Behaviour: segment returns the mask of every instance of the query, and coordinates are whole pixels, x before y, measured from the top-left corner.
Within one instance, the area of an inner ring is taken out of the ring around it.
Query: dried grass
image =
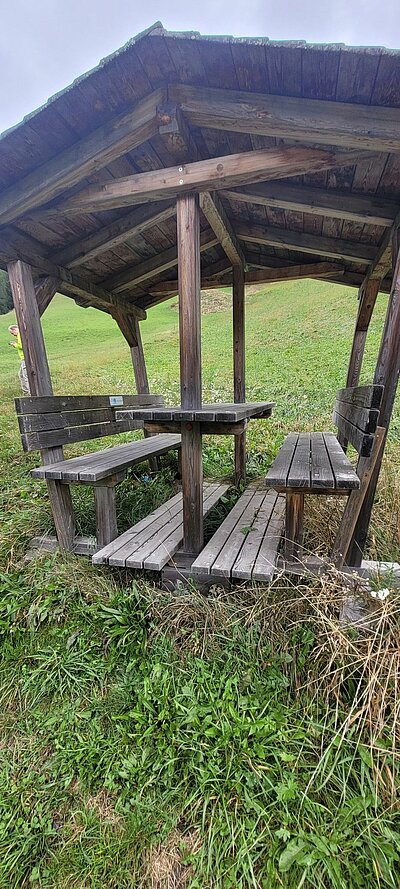
[[[190,856],[195,855],[200,847],[198,831],[192,830],[184,834],[176,828],[164,842],[152,847],[146,854],[144,886],[148,889],[186,889],[192,875],[192,866],[185,861]]]

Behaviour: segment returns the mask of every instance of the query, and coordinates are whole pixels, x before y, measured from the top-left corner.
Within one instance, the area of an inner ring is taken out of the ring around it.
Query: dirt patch
[[[147,853],[145,886],[149,889],[186,889],[192,874],[192,866],[184,861],[188,856],[196,853],[200,847],[198,832],[194,830],[184,834],[175,829],[163,843],[155,846]]]

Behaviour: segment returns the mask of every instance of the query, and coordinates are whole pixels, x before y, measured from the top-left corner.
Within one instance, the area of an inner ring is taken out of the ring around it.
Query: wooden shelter
[[[39,318],[57,290],[84,306],[94,306],[114,317],[131,349],[138,394],[149,392],[139,325],[153,305],[180,292],[181,410],[193,413],[173,414],[168,421],[156,412],[147,431],[182,431],[184,552],[193,556],[202,550],[202,501],[201,438],[212,418],[214,432],[235,433],[235,480],[245,476],[245,428],[249,418],[270,413],[269,405],[245,406],[245,363],[244,320],[246,284],[306,278],[325,279],[355,287],[355,328],[346,386],[357,387],[369,323],[379,289],[388,295],[388,309],[373,383],[384,387],[378,421],[386,436],[394,401],[400,365],[400,53],[392,50],[224,37],[204,37],[196,33],[171,33],[158,22],[0,138],[0,267],[8,269],[33,396],[51,396],[52,389]],[[200,318],[200,287],[215,288],[233,284],[233,327],[234,405],[202,414]],[[367,481],[367,491],[352,534],[347,562],[358,565],[363,553],[382,455],[382,448]],[[67,527],[71,508],[67,488],[57,491],[49,484],[52,506]],[[267,521],[283,510],[278,497]]]

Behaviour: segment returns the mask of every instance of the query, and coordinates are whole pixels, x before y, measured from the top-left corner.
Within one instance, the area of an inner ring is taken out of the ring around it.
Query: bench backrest
[[[18,398],[15,401],[23,449],[27,451],[40,450],[128,431],[134,428],[143,428],[143,421],[116,422],[115,411],[124,407],[140,407],[164,404],[162,395],[148,395],[97,395],[28,397]]]
[[[340,442],[350,442],[362,458],[370,456],[379,419],[380,407],[383,391],[383,386],[379,385],[364,386],[340,389],[337,393],[333,416],[333,421],[338,429]]]

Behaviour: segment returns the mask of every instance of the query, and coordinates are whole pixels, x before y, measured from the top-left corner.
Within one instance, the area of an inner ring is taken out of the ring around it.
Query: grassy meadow
[[[270,589],[243,587],[227,593],[215,586],[206,598],[193,590],[164,593],[150,577],[94,568],[84,558],[49,556],[27,564],[22,561],[32,535],[53,531],[45,487],[28,475],[38,455],[22,453],[12,400],[18,395],[17,358],[8,344],[12,313],[0,317],[0,639],[0,889],[209,889],[358,889],[400,886],[399,731],[399,596],[387,575],[380,584],[390,590],[368,633],[347,632],[337,617],[346,593],[336,578],[297,584],[279,578]],[[331,428],[330,416],[336,389],[344,385],[356,311],[356,290],[315,281],[250,289],[246,302],[247,399],[276,401],[272,419],[249,424],[248,476],[263,475],[288,430]],[[126,393],[133,389],[129,349],[109,316],[56,296],[42,320],[55,394]],[[400,559],[400,406],[397,400],[368,541],[368,556],[382,560]],[[142,329],[151,390],[171,403],[179,399],[178,311],[175,299],[150,311]],[[203,300],[203,398],[214,402],[232,399],[230,294]],[[168,497],[175,485],[176,458],[165,457],[160,475],[143,481],[147,466],[136,470],[118,489],[119,526],[122,531]],[[307,505],[307,545],[316,552],[328,553],[343,506],[315,500]],[[204,466],[207,477],[228,478],[232,472],[232,440],[212,437],[204,439]],[[371,382],[388,298],[380,295],[368,338],[361,382]],[[91,490],[72,489],[79,533],[92,535],[95,521]],[[102,446],[90,441],[68,449],[68,456]]]

